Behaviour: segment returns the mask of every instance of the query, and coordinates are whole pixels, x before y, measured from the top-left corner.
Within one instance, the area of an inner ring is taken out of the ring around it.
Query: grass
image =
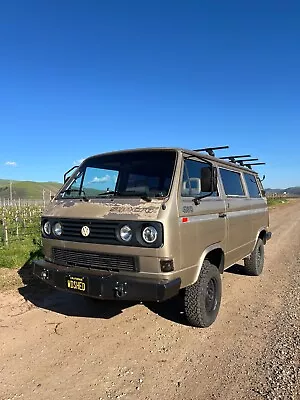
[[[24,206],[20,207],[16,206],[11,206],[9,207],[0,207],[0,268],[18,268],[29,262],[34,258],[42,256],[41,251],[40,216],[42,212],[42,208],[38,206]]]
[[[0,246],[0,291],[4,291],[18,288],[28,284],[29,280],[32,283],[35,279],[32,274],[32,260],[44,257],[43,256],[40,233],[34,236],[28,237],[24,240],[12,243],[8,246]],[[26,279],[24,278],[26,274]]]
[[[268,206],[276,206],[288,203],[288,200],[283,198],[268,198]]]
[[[28,237],[21,241],[13,243],[8,246],[4,246],[0,247],[0,268],[19,268],[26,264],[26,263],[30,263],[33,259],[42,257],[41,241],[38,235],[34,237]]]

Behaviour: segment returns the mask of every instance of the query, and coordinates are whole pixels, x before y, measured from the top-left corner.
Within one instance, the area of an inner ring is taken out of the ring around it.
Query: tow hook
[[[127,284],[125,281],[124,283],[116,282],[115,289],[114,287],[115,297],[119,298],[124,297],[127,293]]]

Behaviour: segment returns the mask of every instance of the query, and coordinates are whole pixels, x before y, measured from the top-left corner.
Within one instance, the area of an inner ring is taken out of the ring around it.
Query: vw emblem
[[[84,226],[81,228],[81,232],[82,236],[86,237],[89,236],[90,232],[90,228],[88,226]]]

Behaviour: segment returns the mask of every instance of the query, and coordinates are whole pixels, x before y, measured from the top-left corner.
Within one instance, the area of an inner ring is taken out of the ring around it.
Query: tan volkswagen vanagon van
[[[249,275],[258,275],[262,272],[264,261],[264,246],[272,234],[268,231],[269,220],[267,204],[259,177],[244,160],[231,157],[227,160],[215,157],[213,149],[205,149],[207,153],[174,148],[147,148],[106,153],[89,157],[69,175],[65,175],[65,184],[44,212],[42,218],[42,234],[45,259],[34,262],[34,274],[56,288],[99,299],[132,300],[161,302],[180,293],[184,296],[186,318],[192,326],[205,327],[211,325],[217,316],[221,300],[221,276],[224,270],[244,258],[245,270]]]

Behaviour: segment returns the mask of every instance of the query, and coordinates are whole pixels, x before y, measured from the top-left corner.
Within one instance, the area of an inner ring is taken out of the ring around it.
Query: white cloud
[[[108,175],[106,175],[100,178],[96,177],[92,178],[94,179],[89,183],[102,183],[107,182],[111,180],[111,177]]]
[[[7,166],[11,166],[16,167],[17,165],[18,164],[14,161],[9,161],[5,162],[6,167]]]
[[[73,161],[73,164],[76,165],[80,165],[85,159],[86,158],[83,158]]]

